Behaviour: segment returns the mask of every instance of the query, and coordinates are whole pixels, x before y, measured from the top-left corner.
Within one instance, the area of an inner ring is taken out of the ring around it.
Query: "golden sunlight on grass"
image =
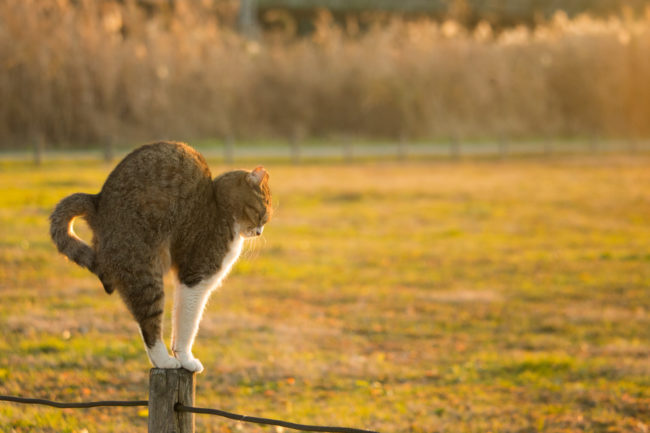
[[[650,300],[648,296],[650,228],[647,223],[650,210],[648,154],[616,155],[486,160],[363,163],[339,165],[268,165],[277,213],[252,252],[245,255],[208,306],[195,349],[207,370],[198,377],[197,405],[300,422],[365,427],[385,432],[584,431],[643,432],[650,426]],[[70,192],[98,190],[111,167],[97,162],[71,161],[34,168],[21,163],[2,163],[0,205],[0,351],[0,393],[70,400],[146,398],[148,362],[134,323],[118,298],[106,295],[95,277],[57,255],[48,237],[47,217],[55,202]],[[115,432],[145,430],[146,419],[134,409],[69,411],[1,404],[0,426],[15,432]],[[197,416],[197,432],[264,432],[268,429]]]

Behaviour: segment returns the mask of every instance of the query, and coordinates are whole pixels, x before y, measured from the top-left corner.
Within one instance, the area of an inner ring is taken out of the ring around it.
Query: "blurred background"
[[[205,154],[213,174],[264,164],[269,172],[275,213],[260,239],[250,241],[223,287],[212,295],[193,351],[206,368],[197,379],[196,406],[311,424],[352,426],[389,433],[540,432],[648,433],[650,421],[650,2],[638,0],[114,0],[0,0],[0,393],[64,401],[139,400],[147,398],[149,364],[135,324],[120,299],[105,294],[97,278],[59,255],[49,238],[48,216],[57,202],[72,192],[96,193],[121,156],[142,143],[163,139],[187,141]],[[146,432],[148,411],[129,408],[66,410],[1,403],[0,432]],[[197,432],[288,432],[197,415]],[[165,339],[169,339],[172,280],[167,280]],[[92,235],[78,219],[74,228],[88,241]]]
[[[350,0],[213,0],[191,1],[137,0],[112,1],[6,0],[0,6],[0,148],[19,149],[34,145],[50,148],[95,148],[168,138],[225,146],[243,142],[272,142],[279,146],[314,141],[334,142],[351,141],[432,143],[453,141],[484,143],[558,140],[590,143],[606,141],[640,142],[650,135],[650,31],[650,7],[642,0],[559,1],[555,0]]]

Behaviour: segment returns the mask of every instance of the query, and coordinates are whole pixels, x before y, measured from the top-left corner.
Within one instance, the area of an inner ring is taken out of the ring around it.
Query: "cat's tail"
[[[96,212],[96,203],[98,196],[84,193],[75,193],[65,198],[59,202],[50,216],[50,234],[59,252],[63,254],[79,265],[88,269],[92,272],[95,272],[95,251],[74,233],[73,226],[73,222],[76,217],[84,217],[88,221],[92,220]]]

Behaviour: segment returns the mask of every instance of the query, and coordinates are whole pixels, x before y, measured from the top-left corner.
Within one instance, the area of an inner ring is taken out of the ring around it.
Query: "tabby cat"
[[[118,292],[137,322],[150,360],[158,368],[182,368],[197,372],[204,370],[201,362],[193,356],[191,351],[205,304],[211,292],[220,285],[239,255],[245,238],[259,236],[271,215],[271,198],[266,170],[261,166],[250,171],[239,170],[227,172],[213,179],[203,156],[188,145],[176,142],[161,142],[142,146],[125,157],[110,174],[98,194],[75,193],[60,201],[50,217],[50,234],[59,251],[79,265],[88,269],[99,277],[107,293]],[[176,277],[172,318],[172,357],[163,341],[161,325],[164,305],[163,275],[171,269]],[[75,217],[84,217],[93,233],[92,245],[88,245],[74,233],[73,224]]]

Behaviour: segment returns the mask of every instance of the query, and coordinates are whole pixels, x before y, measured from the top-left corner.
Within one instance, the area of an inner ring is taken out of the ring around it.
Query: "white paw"
[[[175,355],[179,361],[182,367],[189,371],[198,373],[203,372],[204,368],[201,362],[190,353],[180,352],[176,352]]]
[[[153,365],[158,368],[169,369],[173,369],[181,367],[181,363],[177,358],[172,357],[168,354],[167,349],[165,345],[162,341],[158,341],[155,345],[150,348],[145,346],[149,357]]]
[[[181,366],[181,361],[175,358],[168,355],[166,359],[160,359],[152,360],[155,366],[155,367],[165,369],[173,369],[180,368]]]

